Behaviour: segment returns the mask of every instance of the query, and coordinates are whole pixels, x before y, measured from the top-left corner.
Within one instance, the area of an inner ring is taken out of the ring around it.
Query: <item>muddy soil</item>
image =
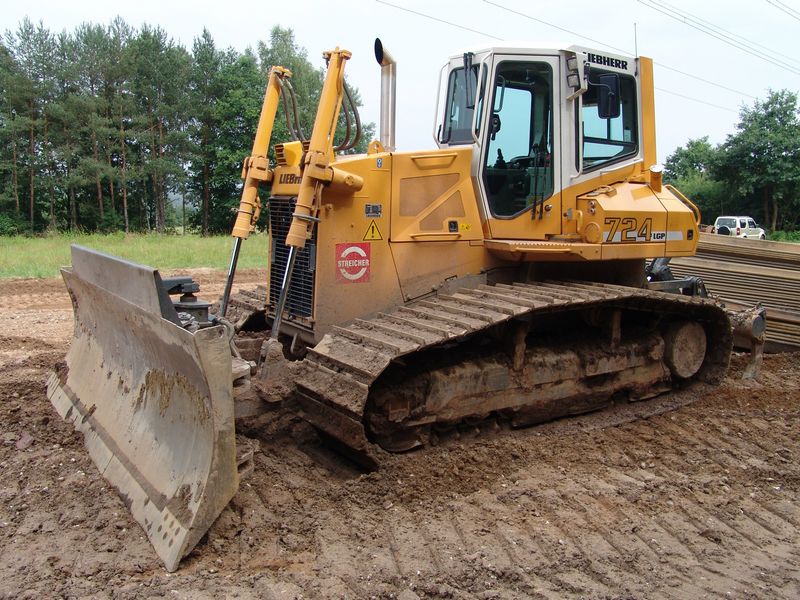
[[[253,472],[209,532],[174,575],[164,571],[141,530],[85,454],[81,436],[60,420],[45,397],[44,382],[52,365],[63,357],[73,329],[69,299],[59,279],[0,281],[3,324],[0,334],[0,598],[400,598],[800,598],[800,355],[767,355],[759,382],[740,381],[746,357],[735,356],[728,378],[719,388],[703,387],[530,429],[511,431],[489,423],[448,436],[440,445],[415,453],[391,457],[380,472],[364,474],[325,448],[309,428],[290,414],[276,413],[246,426],[244,434],[261,439]],[[210,300],[221,292],[224,275],[215,271],[193,272]],[[244,285],[263,281],[267,274],[254,270],[238,277]]]

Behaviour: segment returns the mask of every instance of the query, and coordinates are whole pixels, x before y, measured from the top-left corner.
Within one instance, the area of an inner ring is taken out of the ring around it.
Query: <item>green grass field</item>
[[[195,268],[202,267],[227,270],[233,245],[233,238],[229,236],[202,237],[197,235],[120,234],[92,234],[62,234],[37,237],[0,237],[0,278],[43,278],[59,276],[59,267],[70,264],[70,245],[74,243],[109,253],[136,262],[161,269]],[[237,268],[266,268],[268,235],[264,234],[252,235],[243,244]]]

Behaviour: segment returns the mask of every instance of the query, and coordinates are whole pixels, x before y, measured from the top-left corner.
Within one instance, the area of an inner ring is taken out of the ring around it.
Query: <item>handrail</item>
[[[666,184],[666,188],[675,195],[692,211],[695,216],[696,222],[697,227],[699,228],[701,223],[701,215],[698,207],[690,200],[672,185],[670,184]]]
[[[480,145],[480,137],[476,131],[478,122],[481,117],[478,107],[479,105],[479,99],[478,94],[481,93],[480,100],[484,100],[487,90],[483,89],[481,83],[484,70],[484,65],[486,64],[488,57],[484,57],[480,62],[478,68],[478,72],[476,82],[476,87],[473,110],[470,128],[472,139],[475,144]],[[485,102],[481,102],[481,109],[485,109]]]
[[[437,87],[436,104],[433,125],[433,138],[437,146],[441,148],[442,144],[438,120],[439,116],[440,100],[441,95],[442,77],[446,68],[449,67],[447,63],[440,68]],[[442,113],[442,119],[441,128],[444,128],[445,113]],[[446,91],[444,100],[446,109]]]
[[[463,236],[461,233],[445,232],[432,232],[428,233],[415,233],[409,234],[409,237],[416,239],[416,238],[433,237],[442,237],[448,240],[453,239],[458,239]]]

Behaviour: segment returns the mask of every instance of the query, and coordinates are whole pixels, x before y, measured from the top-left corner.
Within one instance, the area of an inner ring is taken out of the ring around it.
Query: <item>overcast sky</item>
[[[533,47],[566,47],[573,44],[634,55],[638,43],[638,53],[655,59],[656,110],[659,160],[663,161],[676,148],[690,139],[708,136],[713,143],[720,143],[734,130],[740,108],[766,96],[768,89],[800,90],[800,59],[796,50],[800,32],[800,0],[700,1],[671,0],[559,1],[515,0],[364,0],[268,2],[212,2],[175,0],[116,2],[104,0],[6,2],[0,14],[2,30],[15,30],[25,15],[54,31],[71,30],[82,22],[107,23],[118,15],[135,27],[145,23],[161,26],[187,49],[206,26],[219,46],[242,50],[267,37],[272,26],[290,27],[313,63],[322,66],[321,52],[338,45],[354,53],[347,67],[348,78],[360,91],[365,104],[361,118],[377,123],[380,75],[373,53],[373,40],[378,36],[398,63],[398,150],[434,148],[431,130],[439,71],[448,56],[467,47],[499,43],[495,38],[528,42]],[[696,27],[717,27],[714,37],[663,13],[675,9],[692,16]],[[718,38],[748,42],[753,49],[771,57],[769,62],[735,48]]]

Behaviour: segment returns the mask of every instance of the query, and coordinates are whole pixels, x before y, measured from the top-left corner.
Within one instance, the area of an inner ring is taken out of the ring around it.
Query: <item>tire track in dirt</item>
[[[606,524],[607,518],[602,513],[606,512],[615,515],[614,521],[618,523],[622,522],[631,523],[630,514],[636,515],[636,522],[645,520],[645,516],[627,507],[620,507],[607,501],[596,500],[591,496],[593,486],[589,484],[584,485],[574,480],[569,480],[571,486],[580,491],[581,502],[574,506],[575,511],[582,513],[583,520],[588,528],[596,528],[604,541],[614,548],[615,552],[624,560],[627,554],[622,550],[626,541],[611,540],[619,535]],[[677,547],[672,543],[667,553],[673,555],[690,556],[697,560],[698,555],[676,537]],[[653,549],[651,537],[650,541],[638,531],[633,532],[640,543],[656,556],[659,556],[659,552]],[[636,568],[637,564],[628,557],[628,561],[622,562],[625,568],[632,567],[639,576],[647,575],[646,571]],[[691,583],[681,570],[673,570],[670,575],[680,580],[685,584]],[[584,505],[595,503],[594,511],[589,512]],[[604,479],[602,484],[608,484]],[[665,545],[662,540],[661,547]]]
[[[732,545],[739,546],[750,546],[748,563],[758,560],[760,568],[768,569],[777,560],[786,560],[786,547],[769,548],[770,538],[760,539],[749,531],[736,526],[728,519],[720,515],[718,511],[707,508],[708,504],[699,497],[693,491],[688,491],[676,500],[676,505],[682,514],[683,520],[688,526],[679,527],[681,531],[693,531],[703,537],[712,538],[716,535],[710,526],[721,526],[733,539]],[[748,582],[741,579],[730,569],[722,571],[715,568],[711,570],[746,587]],[[655,471],[661,475],[665,481],[676,479],[680,475],[668,468],[656,466]],[[673,440],[681,438],[672,437]],[[720,440],[715,440],[718,445]],[[642,484],[647,480],[642,479]]]
[[[676,536],[667,528],[660,527],[656,530],[648,528],[653,524],[648,521],[646,515],[641,513],[634,507],[627,506],[618,509],[605,502],[605,508],[618,513],[618,520],[623,513],[628,519],[632,516],[635,523],[643,522],[648,529],[632,530],[641,543],[652,552],[653,556],[661,556],[666,546],[668,553],[680,553],[684,555],[688,551],[694,559],[699,561],[700,554],[692,548],[692,544],[685,541]],[[655,480],[649,476],[643,476],[639,481],[640,485],[645,486],[653,484]],[[602,511],[595,509],[593,517],[595,523],[599,521]],[[588,487],[581,486],[589,493]],[[676,573],[677,577],[682,577],[680,573]],[[629,476],[625,476],[625,480],[629,480]]]
[[[605,571],[604,561],[590,558],[582,548],[591,546],[596,554],[604,558],[607,556],[596,543],[597,531],[593,524],[588,526],[574,509],[572,499],[567,497],[557,490],[547,490],[540,496],[541,502],[537,504],[537,510],[544,519],[545,528],[557,543],[564,546],[566,552],[578,559],[582,574],[592,582],[588,588],[597,587],[608,593],[612,590],[621,588],[622,579],[613,580]],[[569,523],[563,519],[565,509],[569,510],[571,518]],[[571,526],[581,520],[580,534]]]

